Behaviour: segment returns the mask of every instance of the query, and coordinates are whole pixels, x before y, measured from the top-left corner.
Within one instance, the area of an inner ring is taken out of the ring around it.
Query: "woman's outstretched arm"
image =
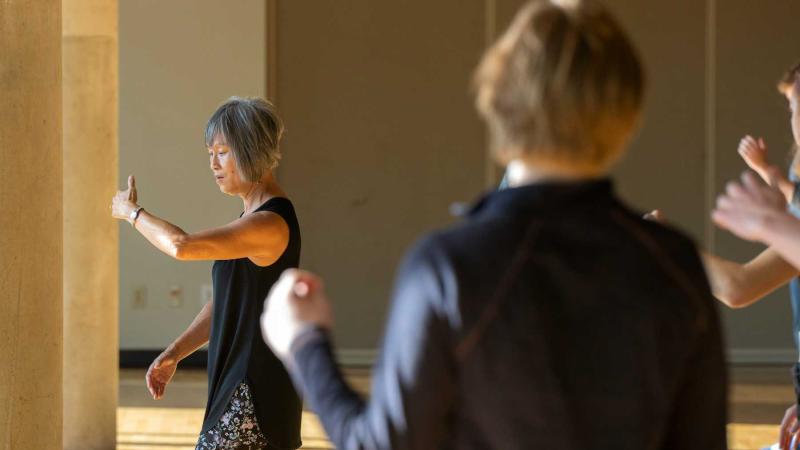
[[[289,230],[288,225],[279,214],[263,211],[247,215],[223,226],[194,233],[187,233],[179,227],[139,207],[135,183],[135,179],[131,176],[128,180],[128,189],[117,193],[112,202],[112,214],[115,218],[127,220],[152,244],[162,252],[178,260],[218,260],[251,257],[259,264],[265,266],[274,263],[286,249],[289,239]]]
[[[798,274],[799,270],[783,259],[775,249],[768,248],[753,259],[745,263],[731,261],[705,251],[700,252],[705,270],[714,296],[720,301],[730,308],[742,308],[750,305],[758,301],[771,292],[785,284]],[[663,213],[659,210],[654,210],[645,215],[646,219],[661,222],[666,222]]]
[[[740,263],[728,260],[704,251],[701,254],[714,296],[723,303],[732,308],[743,308],[756,302],[774,290],[785,284],[798,274],[798,270],[783,259],[775,249],[768,248],[753,259],[745,263]]]

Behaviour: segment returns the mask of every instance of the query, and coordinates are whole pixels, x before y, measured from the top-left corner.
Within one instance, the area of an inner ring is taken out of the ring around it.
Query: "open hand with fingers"
[[[738,152],[748,166],[762,177],[766,182],[768,178],[767,172],[770,167],[767,157],[767,148],[763,138],[756,139],[748,135],[741,138],[738,148]]]
[[[128,185],[127,189],[118,191],[112,199],[111,210],[112,208],[112,216],[117,219],[122,219],[130,221],[131,213],[136,210],[138,198],[135,182],[135,179],[132,175],[128,177]]]
[[[744,239],[762,241],[768,225],[777,219],[784,219],[788,214],[786,210],[786,202],[782,192],[775,186],[777,175],[776,169],[768,169],[767,175],[772,182],[770,186],[762,182],[751,172],[745,172],[742,176],[740,182],[733,181],[728,183],[725,193],[718,197],[716,208],[712,213],[712,217],[715,223]]]
[[[154,400],[158,400],[162,398],[164,394],[166,386],[170,382],[176,371],[177,367],[177,361],[169,357],[162,353],[151,364],[146,374],[146,385]]]
[[[261,317],[261,330],[265,341],[279,358],[284,358],[288,356],[293,342],[304,330],[310,327],[320,327],[330,330],[333,325],[333,315],[330,303],[324,291],[322,280],[311,273],[295,269],[289,269],[284,271],[280,278],[273,286],[265,302],[264,311]]]

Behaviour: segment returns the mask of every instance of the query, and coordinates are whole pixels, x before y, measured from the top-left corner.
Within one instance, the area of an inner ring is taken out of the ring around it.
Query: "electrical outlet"
[[[138,310],[145,309],[147,304],[147,292],[145,286],[140,286],[135,288],[133,292],[131,304],[131,308]]]
[[[169,307],[174,308],[178,308],[182,307],[183,303],[183,293],[181,285],[174,285],[170,287],[168,295],[168,303]]]
[[[213,300],[213,286],[210,284],[203,284],[201,287],[201,293],[199,302],[201,307]]]

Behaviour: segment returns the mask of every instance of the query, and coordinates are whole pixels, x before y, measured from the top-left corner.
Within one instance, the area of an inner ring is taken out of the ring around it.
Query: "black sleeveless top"
[[[287,248],[276,262],[266,267],[259,267],[247,258],[214,261],[212,272],[214,295],[212,324],[208,352],[208,399],[202,431],[206,432],[220,420],[236,388],[243,382],[247,382],[251,389],[256,416],[260,429],[271,445],[281,449],[294,449],[301,446],[300,429],[302,404],[284,367],[262,339],[259,323],[264,301],[270,289],[285,269],[299,267],[301,242],[299,226],[292,203],[287,198],[275,197],[262,204],[256,211],[269,211],[280,215],[288,225],[290,233]]]

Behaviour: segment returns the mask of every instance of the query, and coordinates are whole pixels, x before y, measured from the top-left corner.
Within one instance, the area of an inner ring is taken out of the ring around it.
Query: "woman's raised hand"
[[[718,197],[716,208],[712,213],[712,217],[715,223],[744,239],[753,240],[762,240],[766,225],[770,220],[786,214],[786,200],[780,190],[776,187],[778,174],[776,169],[768,169],[766,174],[771,185],[761,182],[752,172],[745,172],[742,176],[740,182],[729,182],[724,193]]]
[[[128,220],[131,214],[138,206],[137,202],[138,198],[135,183],[135,179],[131,174],[128,178],[128,189],[117,191],[116,195],[112,198],[112,203],[111,207],[112,211],[112,216],[117,219],[123,219]]]
[[[146,384],[149,391],[155,400],[159,400],[163,397],[166,386],[171,380],[177,368],[177,361],[162,354],[153,361],[148,369],[146,376]]]
[[[760,175],[764,181],[768,181],[767,176],[767,171],[770,167],[767,158],[767,148],[763,138],[756,139],[749,135],[742,137],[737,151],[749,167]]]

